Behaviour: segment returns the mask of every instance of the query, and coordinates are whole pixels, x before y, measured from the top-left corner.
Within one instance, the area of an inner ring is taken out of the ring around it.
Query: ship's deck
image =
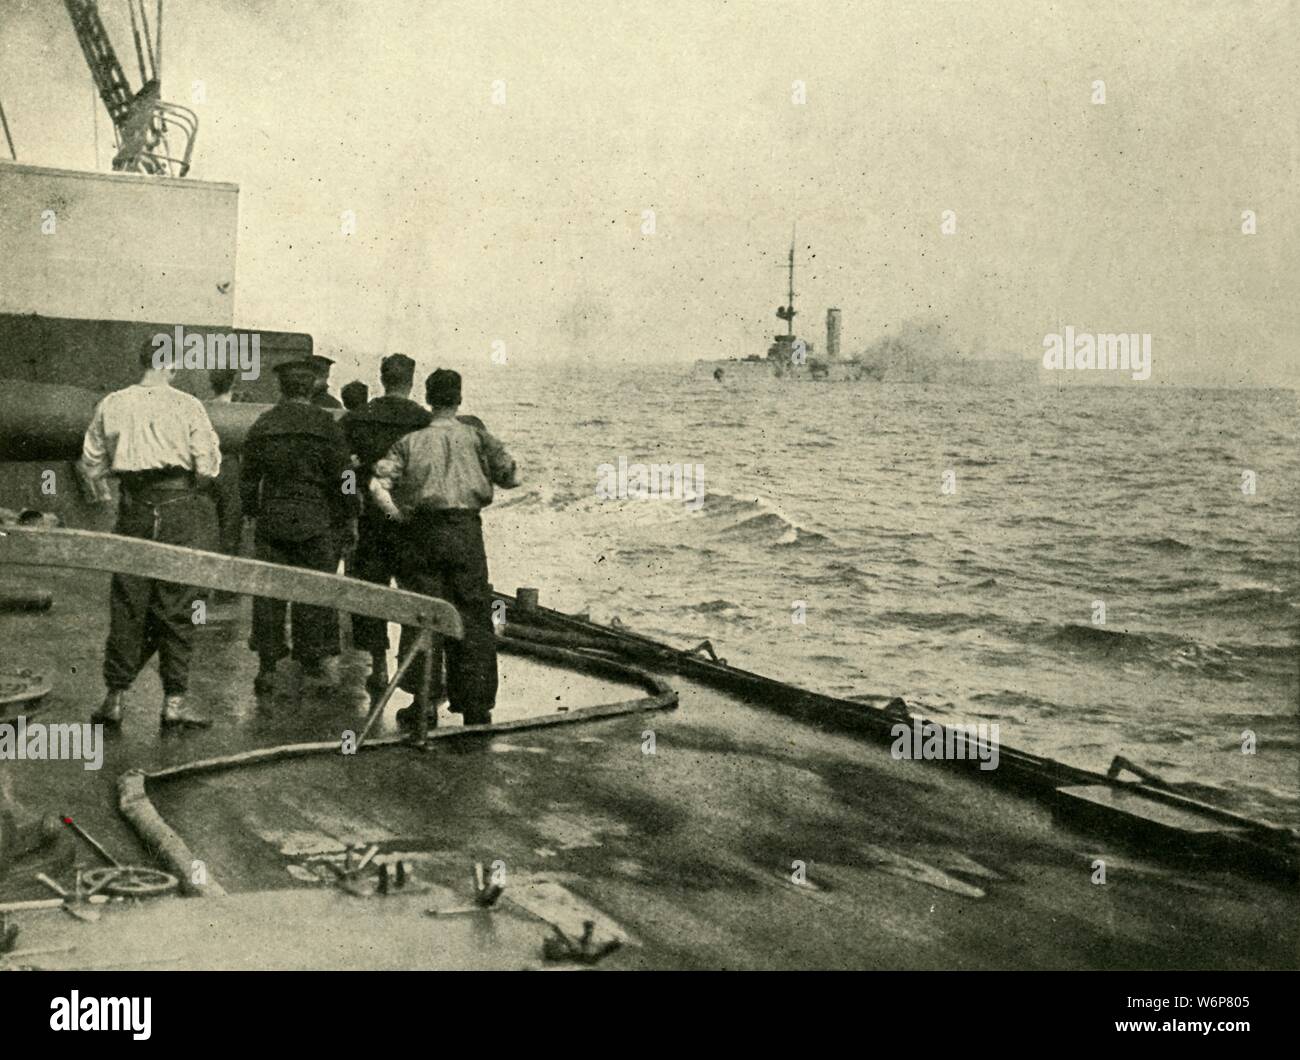
[[[76,946],[33,961],[48,967],[169,964],[176,967],[539,967],[548,920],[576,933],[584,918],[597,921],[596,938],[624,937],[626,944],[601,964],[613,968],[887,968],[1296,967],[1300,962],[1294,891],[1238,876],[1168,868],[1139,852],[1084,834],[1037,803],[961,773],[889,757],[887,748],[804,726],[679,678],[680,708],[544,730],[443,742],[428,752],[393,746],[346,757],[332,754],[150,784],[154,804],[231,895],[212,899],[167,899],[108,913],[93,926],[53,913],[25,915],[22,948]],[[142,679],[128,724],[96,775],[71,764],[8,763],[18,797],[29,811],[71,813],[124,861],[147,858],[116,812],[116,775],[271,744],[333,738],[365,711],[359,669],[344,672],[354,689],[263,712],[250,695],[253,662],[239,621],[202,631],[192,695],[219,721],[213,732],[159,741],[156,734],[156,675]],[[42,573],[39,582],[57,594],[54,615],[0,617],[7,660],[51,670],[57,687],[41,718],[82,718],[98,698],[105,579],[70,572]],[[505,655],[500,717],[629,697],[627,688]],[[312,880],[313,870],[355,842],[379,844],[379,861],[407,861],[428,893],[358,898]],[[504,866],[507,890],[496,911],[430,918],[424,910],[466,905],[472,862]],[[1098,858],[1106,862],[1105,884],[1093,882]]]
[[[162,696],[155,659],[147,665],[130,693],[126,719],[119,733],[107,736],[102,769],[87,770],[75,762],[0,762],[26,815],[55,813],[73,817],[126,863],[147,857],[133,831],[117,813],[117,777],[130,768],[150,772],[191,761],[283,744],[338,739],[345,728],[359,731],[370,705],[363,684],[369,660],[346,650],[341,660],[339,689],[305,693],[294,699],[292,665],[281,665],[281,687],[272,698],[254,696],[252,685],[257,657],[247,649],[249,602],[245,598],[210,610],[208,623],[197,628],[188,701],[215,722],[211,729],[161,737],[157,721]],[[54,593],[54,607],[44,614],[0,614],[0,665],[30,668],[49,677],[54,690],[28,720],[46,722],[84,722],[105,695],[100,673],[107,627],[108,575],[55,568],[25,569],[5,568],[5,585],[21,589],[45,589]],[[500,722],[642,695],[641,689],[546,666],[528,659],[503,657],[496,720]],[[49,892],[29,879],[0,877],[0,898],[47,896]],[[394,713],[410,699],[399,691],[371,732],[371,739],[397,735]],[[439,724],[458,726],[459,717],[447,714],[444,705]],[[79,856],[87,866],[96,864],[93,856],[82,850]]]

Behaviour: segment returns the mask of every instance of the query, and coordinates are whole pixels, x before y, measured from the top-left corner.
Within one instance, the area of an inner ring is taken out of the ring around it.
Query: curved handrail
[[[424,628],[455,639],[463,638],[463,624],[455,607],[444,600],[337,575],[112,534],[78,530],[5,527],[0,533],[0,564],[48,566],[137,575],[161,581],[330,608],[341,608],[356,614]]]

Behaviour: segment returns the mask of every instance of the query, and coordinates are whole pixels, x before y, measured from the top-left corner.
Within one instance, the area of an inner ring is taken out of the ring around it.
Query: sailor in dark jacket
[[[381,361],[380,376],[385,395],[373,399],[361,409],[345,416],[340,422],[352,453],[358,460],[358,492],[363,498],[357,547],[347,570],[351,576],[386,586],[397,576],[398,526],[385,515],[367,495],[373,467],[401,437],[430,423],[432,414],[409,397],[414,378],[415,362],[404,354],[392,354]],[[358,615],[352,615],[352,645],[371,654],[372,671],[366,685],[374,692],[381,692],[388,682],[387,654],[389,645],[386,621]]]
[[[316,375],[311,363],[301,361],[276,365],[282,401],[257,419],[249,431],[244,444],[240,483],[243,516],[256,520],[254,544],[256,559],[328,572],[336,571],[340,556],[355,544],[358,497],[347,443],[332,414],[311,404]],[[334,610],[257,597],[254,601],[251,646],[258,653],[260,665],[254,688],[261,693],[270,689],[277,661],[289,653],[301,664],[308,680],[334,683],[327,662],[339,654],[338,616]],[[285,642],[285,614],[291,606],[292,652]]]
[[[323,408],[339,409],[343,407],[342,403],[329,392],[329,379],[333,362],[330,358],[318,355],[313,355],[307,359],[307,363],[311,366],[315,374],[315,382],[310,399],[310,403]]]

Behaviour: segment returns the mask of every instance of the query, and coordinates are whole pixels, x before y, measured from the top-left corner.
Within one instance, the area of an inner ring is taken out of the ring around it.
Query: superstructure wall
[[[122,320],[168,320],[230,326],[235,321],[238,185],[129,174],[86,172],[0,162],[0,293],[0,312]]]

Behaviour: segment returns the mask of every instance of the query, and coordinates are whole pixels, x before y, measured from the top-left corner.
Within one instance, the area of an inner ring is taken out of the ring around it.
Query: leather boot
[[[164,696],[161,718],[161,723],[164,728],[208,728],[211,724],[210,720],[192,712],[185,705],[185,699],[183,695],[176,694]]]
[[[92,723],[100,723],[106,726],[117,727],[121,726],[124,710],[126,690],[109,690],[102,704],[91,716]]]
[[[259,668],[253,684],[255,694],[262,695],[268,694],[274,691],[276,680],[276,659],[264,658],[259,661]]]
[[[414,728],[420,709],[424,710],[426,718],[426,726],[431,728],[436,726],[438,705],[436,701],[422,704],[421,697],[415,696],[410,705],[400,709],[396,712],[395,719],[401,727]]]

